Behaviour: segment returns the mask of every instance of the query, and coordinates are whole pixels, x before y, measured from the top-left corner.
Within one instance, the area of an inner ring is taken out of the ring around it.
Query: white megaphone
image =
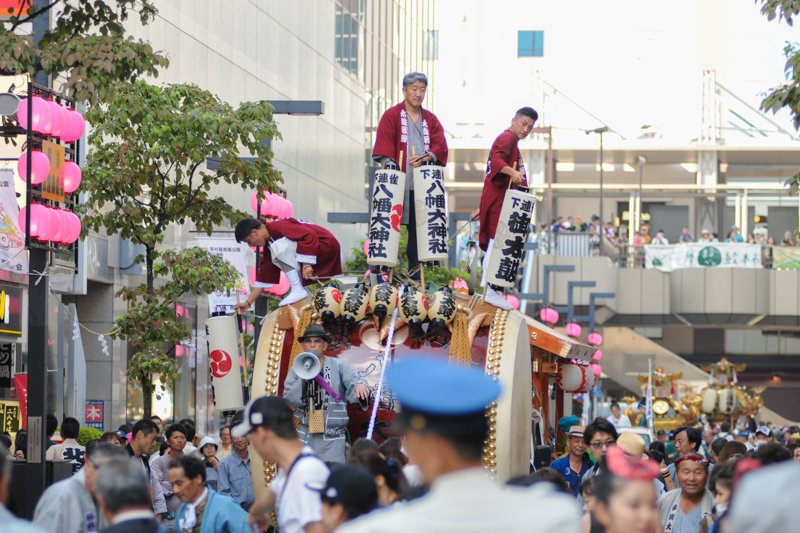
[[[315,378],[320,373],[322,366],[318,356],[315,352],[305,351],[307,352],[302,352],[296,356],[292,368],[299,377],[304,380],[310,380]]]

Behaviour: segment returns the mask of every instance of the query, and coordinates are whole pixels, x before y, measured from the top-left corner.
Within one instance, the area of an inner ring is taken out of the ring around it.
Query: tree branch
[[[54,0],[52,3],[30,14],[26,17],[19,19],[14,23],[8,31],[12,32],[16,29],[21,25],[28,22],[41,15],[48,11],[62,0]],[[31,0],[32,5],[33,0]]]

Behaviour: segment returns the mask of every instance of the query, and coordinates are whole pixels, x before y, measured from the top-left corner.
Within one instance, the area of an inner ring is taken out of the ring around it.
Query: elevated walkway
[[[683,373],[681,382],[697,390],[708,384],[709,375],[696,366],[658,344],[627,327],[607,327],[602,328],[604,340],[602,348],[604,355],[602,362],[604,372],[608,377],[637,395],[641,395],[641,382],[636,378],[638,373],[646,375],[648,368],[648,360],[653,359],[653,368],[661,367],[668,373]],[[759,414],[759,420],[769,420],[778,425],[787,425],[796,423],[785,418],[769,408],[763,407]]]

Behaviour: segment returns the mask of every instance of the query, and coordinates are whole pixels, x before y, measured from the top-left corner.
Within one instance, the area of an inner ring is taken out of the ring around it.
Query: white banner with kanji
[[[762,268],[761,251],[761,246],[756,244],[732,243],[689,243],[687,244],[663,245],[645,245],[645,267],[658,269],[665,272],[669,272],[684,268]]]

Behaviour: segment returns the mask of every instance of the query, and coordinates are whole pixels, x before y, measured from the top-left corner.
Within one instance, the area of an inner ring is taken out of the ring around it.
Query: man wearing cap
[[[762,426],[757,429],[755,433],[755,449],[763,445],[772,441],[772,434],[770,429],[765,426]]]
[[[529,488],[506,488],[499,485],[482,466],[482,451],[489,429],[484,409],[500,397],[500,385],[482,371],[448,363],[430,356],[410,358],[391,364],[386,372],[389,387],[401,406],[396,421],[406,432],[406,446],[410,459],[419,465],[424,481],[431,488],[427,495],[411,502],[377,511],[342,526],[336,533],[385,533],[402,532],[429,533],[445,531],[464,533],[498,531],[579,532],[579,512],[575,501],[568,496],[558,493],[546,483]]]
[[[265,528],[268,524],[268,514],[276,510],[279,529],[282,533],[323,533],[322,508],[319,493],[308,487],[324,485],[330,471],[321,459],[313,454],[313,450],[299,440],[291,408],[284,398],[264,396],[250,401],[243,411],[243,421],[232,428],[232,435],[237,438],[249,435],[251,444],[262,459],[276,464],[278,468],[277,474],[270,485],[258,495],[249,512],[249,522]]]
[[[435,115],[422,107],[429,81],[424,73],[412,72],[405,75],[402,82],[404,101],[386,110],[379,121],[372,158],[384,168],[396,169],[406,173],[402,223],[407,224],[408,230],[407,254],[409,272],[419,265],[418,259],[413,184],[413,169],[421,165],[430,164],[443,166],[447,165],[448,149],[443,127]],[[415,279],[419,279],[417,272]]]
[[[677,469],[677,477],[680,487],[665,493],[658,501],[661,522],[665,533],[694,533],[698,531],[702,520],[712,512],[714,501],[711,492],[706,489],[706,484],[708,472],[708,462],[697,453],[680,456],[675,462]]]
[[[594,464],[587,452],[586,444],[584,440],[584,427],[575,425],[569,429],[567,442],[568,454],[552,462],[549,466],[564,476],[572,491],[573,495],[578,496],[580,489],[580,481],[582,477]]]
[[[309,488],[319,492],[322,503],[322,520],[325,532],[330,533],[348,521],[353,520],[370,512],[378,506],[378,490],[373,475],[360,467],[352,465],[335,465],[325,483],[320,485],[310,485]]]
[[[702,442],[702,432],[697,428],[689,426],[685,426],[677,429],[673,433],[673,438],[677,452],[679,457],[686,455],[697,454],[702,456],[700,450]],[[677,475],[677,460],[668,466],[669,473],[674,482],[676,487],[680,487],[680,482]]]
[[[347,402],[353,403],[359,400],[369,400],[369,391],[363,378],[359,378],[351,367],[341,359],[324,356],[331,339],[320,324],[310,324],[298,339],[305,352],[314,352],[318,357],[322,366],[321,371],[313,380],[302,380],[294,369],[290,369],[284,383],[284,397],[292,407],[297,409],[295,413],[299,421],[297,428],[300,440],[311,447],[320,458],[327,462],[345,463],[345,434],[349,418],[347,412]],[[315,410],[322,410],[324,414],[324,431],[313,433],[309,425],[310,408],[312,401]]]

